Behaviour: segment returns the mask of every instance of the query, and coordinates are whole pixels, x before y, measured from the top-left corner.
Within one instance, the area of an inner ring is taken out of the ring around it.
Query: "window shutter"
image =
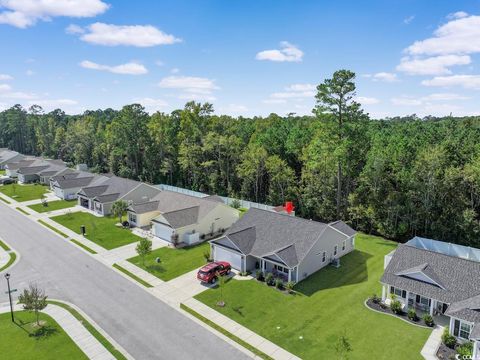
[[[416,295],[416,303],[420,303],[420,296],[418,295]]]
[[[431,305],[431,299],[429,299],[428,304],[430,307]]]
[[[404,290],[402,290],[402,298],[406,298],[406,291]]]
[[[390,288],[390,293],[393,294],[394,292],[394,288],[392,285]]]
[[[460,321],[456,319],[454,322],[454,330],[453,335],[458,337],[459,335],[459,333]]]

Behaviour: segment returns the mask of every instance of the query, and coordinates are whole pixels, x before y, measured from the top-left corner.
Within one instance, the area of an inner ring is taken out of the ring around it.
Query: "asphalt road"
[[[28,286],[29,282],[35,282],[44,288],[49,297],[70,302],[78,306],[85,312],[136,359],[215,359],[219,358],[234,359],[248,359],[246,355],[123,277],[105,265],[76,248],[16,211],[0,203],[0,237],[10,244],[21,256],[20,262],[10,269],[12,287],[20,290]],[[2,276],[0,280],[0,302],[8,301],[6,290],[6,283]]]

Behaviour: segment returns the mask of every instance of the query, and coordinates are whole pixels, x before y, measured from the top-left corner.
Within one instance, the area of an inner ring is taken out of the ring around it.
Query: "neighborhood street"
[[[100,262],[53,234],[45,228],[0,202],[0,236],[20,254],[20,261],[10,269],[12,287],[18,289],[15,296],[32,281],[44,288],[49,298],[54,298],[70,302],[78,306],[98,324],[136,359],[214,359],[220,356],[230,359],[245,359],[247,356],[196,323],[192,321]],[[1,275],[0,282],[0,302],[8,302],[5,279]]]

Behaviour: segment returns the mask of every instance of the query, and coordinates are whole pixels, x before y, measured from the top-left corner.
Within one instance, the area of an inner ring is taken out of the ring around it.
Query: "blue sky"
[[[110,107],[118,109],[127,103],[140,102],[151,112],[158,110],[167,112],[181,107],[189,100],[213,102],[216,112],[247,116],[290,113],[309,114],[314,104],[315,86],[338,69],[347,68],[357,73],[357,99],[374,118],[416,113],[420,115],[464,115],[479,114],[480,74],[480,1],[357,1],[263,0],[119,1],[97,0],[0,0],[0,109],[19,103],[27,107],[34,103],[40,104],[47,111],[60,107],[68,113],[78,113],[85,110]]]

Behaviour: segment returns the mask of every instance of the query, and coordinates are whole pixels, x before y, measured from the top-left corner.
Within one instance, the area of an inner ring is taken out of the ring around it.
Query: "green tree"
[[[31,312],[33,311],[36,316],[36,322],[38,326],[40,326],[39,319],[39,312],[44,309],[47,305],[47,297],[42,289],[35,284],[30,284],[28,289],[24,289],[23,293],[19,295],[18,300],[19,303],[22,304],[24,309]]]
[[[152,253],[152,242],[150,239],[142,238],[138,243],[135,249],[136,249],[137,254],[141,257],[143,266],[145,266],[145,257]]]
[[[321,120],[326,120],[329,126],[327,127],[333,139],[334,136],[337,146],[336,156],[337,168],[336,210],[336,218],[341,218],[344,209],[345,199],[345,191],[343,187],[343,158],[346,154],[345,148],[350,137],[350,129],[349,124],[357,120],[363,113],[359,104],[354,100],[356,87],[354,81],[356,74],[348,70],[337,70],[331,79],[327,79],[321,84],[317,86],[316,105],[314,111]],[[329,123],[334,122],[334,124]]]
[[[113,215],[119,218],[119,222],[122,223],[122,218],[123,216],[126,212],[129,206],[127,202],[123,200],[116,200],[112,205],[111,211]]]

